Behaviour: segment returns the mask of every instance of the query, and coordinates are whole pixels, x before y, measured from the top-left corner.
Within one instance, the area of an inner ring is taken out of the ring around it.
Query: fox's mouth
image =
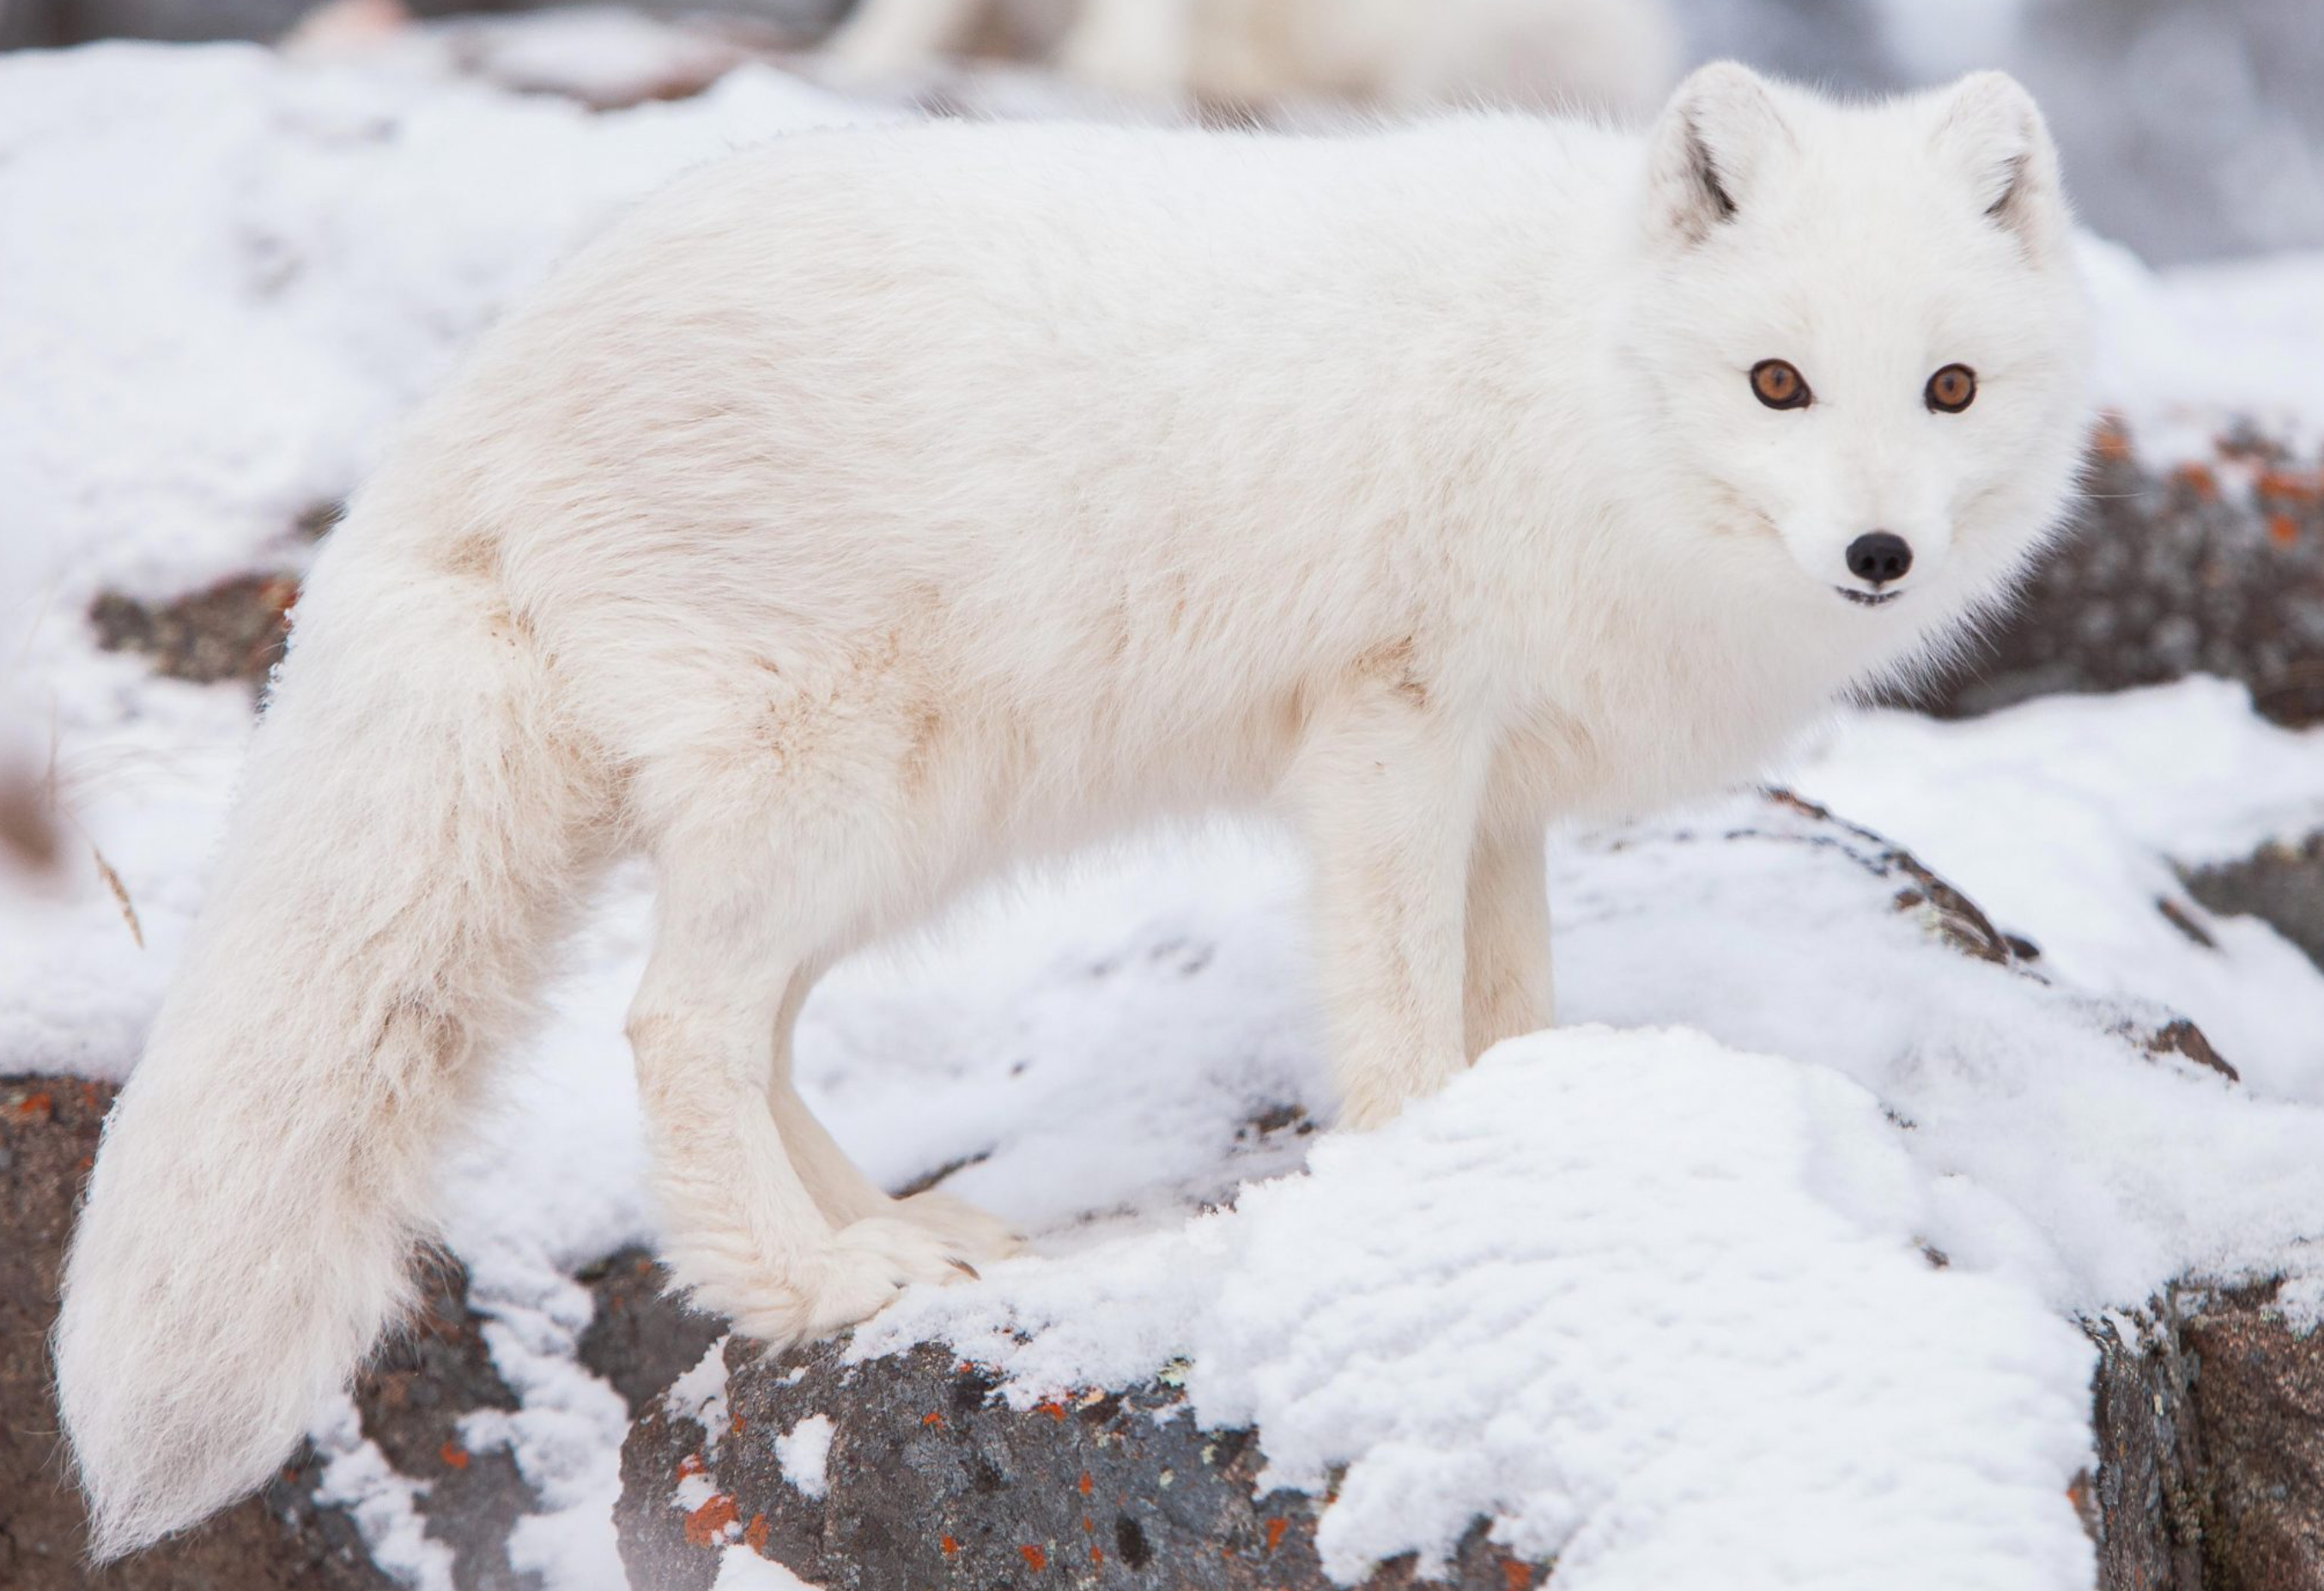
[[[1834,587],[1835,590],[1844,598],[1855,604],[1868,606],[1877,606],[1891,602],[1904,594],[1898,589],[1881,592],[1869,592],[1845,587]]]

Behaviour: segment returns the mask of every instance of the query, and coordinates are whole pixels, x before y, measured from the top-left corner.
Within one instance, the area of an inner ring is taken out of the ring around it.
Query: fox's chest
[[[1618,651],[1609,646],[1579,659],[1563,679],[1549,680],[1519,716],[1504,743],[1502,763],[1531,804],[1554,816],[1611,821],[1713,793],[1759,778],[1795,739],[1832,710],[1863,664],[1847,647],[1802,644],[1798,637],[1674,634]]]

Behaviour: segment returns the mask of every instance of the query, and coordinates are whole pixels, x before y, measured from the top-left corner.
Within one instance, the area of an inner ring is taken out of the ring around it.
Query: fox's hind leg
[[[715,819],[715,833],[692,824],[655,836],[659,879],[654,947],[628,1021],[648,1136],[651,1185],[664,1224],[664,1255],[677,1283],[749,1335],[779,1346],[823,1335],[869,1317],[908,1282],[957,1280],[973,1264],[952,1236],[890,1212],[847,1210],[836,1220],[819,1207],[770,1108],[777,1023],[801,970],[822,961],[855,917],[895,882],[878,875],[877,860],[897,853],[829,813],[779,812],[751,799],[766,791],[704,780],[689,804]]]
[[[818,1207],[835,1227],[881,1216],[899,1218],[930,1228],[952,1242],[960,1256],[978,1264],[1007,1257],[1017,1249],[1017,1240],[1002,1221],[966,1203],[938,1192],[925,1192],[899,1199],[889,1196],[864,1176],[798,1095],[790,1073],[796,1022],[820,969],[802,968],[793,977],[774,1030],[775,1054],[767,1091],[768,1103],[791,1159]]]

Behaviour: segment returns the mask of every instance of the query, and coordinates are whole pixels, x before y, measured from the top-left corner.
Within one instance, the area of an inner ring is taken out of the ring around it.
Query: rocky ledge
[[[583,1272],[597,1307],[580,1356],[624,1397],[636,1420],[622,1460],[621,1551],[636,1591],[689,1591],[712,1586],[729,1549],[760,1553],[829,1591],[954,1586],[993,1591],[1039,1585],[1321,1591],[1314,1530],[1328,1497],[1258,1489],[1259,1432],[1199,1428],[1169,1370],[1144,1383],[1020,1411],[999,1398],[991,1374],[934,1345],[849,1364],[842,1345],[769,1358],[739,1340],[724,1343],[721,1398],[692,1401],[666,1392],[717,1342],[720,1326],[671,1305],[648,1257],[626,1251]],[[2265,1289],[2189,1286],[2139,1313],[2089,1323],[2102,1353],[2093,1401],[2101,1465],[2081,1492],[2109,1591],[2324,1591],[2324,1338],[2298,1336]],[[395,1583],[371,1562],[353,1520],[331,1501],[317,1455],[302,1453],[265,1492],[181,1540],[96,1576],[81,1566],[82,1515],[60,1467],[44,1348],[64,1242],[111,1090],[86,1082],[23,1077],[0,1082],[0,1585],[26,1591],[74,1587],[383,1588]],[[507,1560],[508,1530],[539,1503],[504,1451],[466,1452],[457,1438],[463,1414],[517,1402],[493,1365],[456,1266],[436,1261],[426,1311],[357,1389],[363,1431],[397,1471],[420,1486],[427,1532],[451,1548],[456,1591],[513,1591],[535,1583]],[[1901,848],[1794,797],[1770,795],[1765,825],[1690,837],[1695,843],[1781,842],[1857,879],[1868,910],[1907,913],[1952,951],[2037,977],[2038,948],[2000,931],[1972,902]],[[1448,1570],[1462,1591],[1554,1585],[1554,1567],[1508,1558],[1477,1522]],[[2119,1026],[2125,1065],[2171,1065],[2234,1074],[2190,1023]],[[1368,1583],[1378,1591],[1416,1584],[1410,1562],[1388,1563]],[[2264,911],[2267,892],[2237,894]]]
[[[1026,1410],[1009,1405],[990,1372],[934,1344],[851,1363],[844,1343],[772,1356],[730,1338],[713,1376],[687,1378],[635,1423],[623,1454],[620,1545],[634,1591],[710,1591],[729,1553],[748,1550],[828,1591],[957,1586],[993,1591],[1052,1585],[1161,1591],[1324,1591],[1314,1532],[1327,1496],[1258,1489],[1261,1432],[1199,1427],[1171,1369],[1130,1389],[1094,1390]],[[2140,1312],[2086,1323],[2101,1353],[2092,1394],[2099,1466],[2076,1491],[2102,1565],[2101,1591],[2324,1591],[2324,1337],[2302,1337],[2273,1306],[2273,1290],[2187,1288]],[[2038,977],[2038,949],[2001,932],[1972,902],[1902,849],[1812,805],[1776,792],[1765,837],[1811,845],[1829,865],[1863,874],[1867,900],[1912,916],[1955,951]],[[1523,1562],[1495,1548],[1479,1519],[1441,1582],[1469,1591],[1555,1586],[1554,1565]],[[2118,1024],[2124,1065],[2181,1064],[2235,1076],[2191,1023]],[[1384,1564],[1364,1585],[1379,1591],[1420,1584],[1409,1560]]]
[[[66,1476],[46,1352],[69,1226],[114,1090],[76,1078],[0,1077],[0,1588],[33,1591],[393,1591],[400,1583],[374,1564],[354,1519],[332,1500],[319,1455],[302,1451],[263,1493],[183,1536],[98,1572],[85,1566],[85,1511]],[[399,1475],[418,1485],[426,1532],[450,1549],[456,1591],[519,1591],[538,1582],[511,1568],[506,1549],[511,1527],[540,1503],[506,1449],[469,1452],[458,1438],[462,1417],[477,1410],[515,1410],[519,1400],[494,1367],[459,1265],[440,1256],[425,1257],[423,1307],[356,1388],[362,1431]],[[662,1296],[659,1269],[639,1251],[623,1251],[584,1272],[597,1314],[581,1346],[583,1361],[629,1397],[632,1413],[700,1355],[723,1328]]]

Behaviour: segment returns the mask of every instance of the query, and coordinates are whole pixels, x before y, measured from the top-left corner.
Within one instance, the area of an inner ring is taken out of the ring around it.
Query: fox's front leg
[[[1437,1090],[1465,1066],[1463,982],[1466,886],[1484,758],[1464,728],[1432,712],[1423,693],[1406,684],[1367,692],[1320,723],[1301,753],[1293,789],[1314,852],[1317,959],[1330,1039],[1343,1099],[1342,1124],[1362,1130],[1390,1120],[1409,1099]]]
[[[1546,877],[1545,826],[1538,821],[1503,820],[1480,829],[1471,860],[1468,879],[1464,997],[1466,1054],[1471,1061],[1501,1041],[1549,1027],[1554,1020],[1554,991]]]

